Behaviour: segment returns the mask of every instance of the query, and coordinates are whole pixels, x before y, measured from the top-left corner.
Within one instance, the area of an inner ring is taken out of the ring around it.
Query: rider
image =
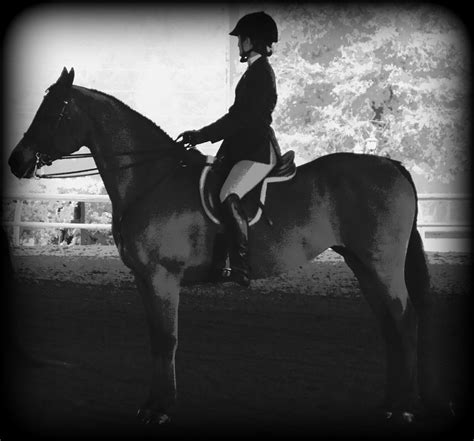
[[[234,103],[225,115],[213,123],[199,130],[186,131],[180,134],[184,143],[194,145],[209,141],[214,142],[224,140],[217,154],[217,159],[228,165],[230,170],[220,192],[224,224],[230,251],[230,274],[221,267],[218,274],[222,280],[232,280],[244,286],[249,286],[248,241],[248,220],[241,203],[242,198],[253,188],[267,176],[280,159],[281,153],[272,128],[272,113],[276,104],[277,96],[274,72],[268,60],[272,53],[272,44],[278,40],[278,32],[276,24],[270,16],[262,11],[246,15],[240,19],[230,35],[238,37],[238,43],[240,62],[247,63],[248,67],[236,87]]]

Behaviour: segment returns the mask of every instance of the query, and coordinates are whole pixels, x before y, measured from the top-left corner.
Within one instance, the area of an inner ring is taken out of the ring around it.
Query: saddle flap
[[[201,203],[204,210],[207,215],[214,223],[219,224],[221,223],[221,216],[219,194],[225,179],[225,176],[217,172],[208,165],[204,167],[201,177],[200,187]],[[264,183],[262,180],[255,188],[245,195],[242,201],[243,208],[247,216],[250,225],[260,210],[259,202]]]

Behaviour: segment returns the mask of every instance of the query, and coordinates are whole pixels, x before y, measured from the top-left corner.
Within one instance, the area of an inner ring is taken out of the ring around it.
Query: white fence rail
[[[426,222],[420,221],[416,224],[422,238],[424,245],[426,251],[438,251],[451,252],[453,251],[470,252],[470,242],[469,238],[471,231],[471,224],[468,222]],[[449,201],[467,201],[471,199],[471,195],[466,193],[448,194],[450,193],[420,193],[418,196],[419,201],[440,201],[444,200]],[[453,234],[457,233],[458,237],[438,237],[441,235]]]
[[[110,202],[109,195],[71,194],[27,194],[13,193],[3,196],[4,199],[17,201],[13,221],[4,221],[2,225],[14,227],[14,245],[20,245],[20,228],[76,228],[92,230],[111,230],[111,224],[81,223],[43,222],[21,221],[22,201],[27,200],[41,200],[91,202]],[[466,222],[419,222],[417,226],[426,245],[427,239],[425,234],[429,232],[446,233],[456,232],[465,233],[470,233],[471,229],[470,223]],[[418,195],[419,201],[460,200],[470,200],[472,195],[465,193],[452,194],[444,193],[426,193]]]
[[[55,229],[64,228],[77,228],[91,230],[111,230],[111,224],[85,223],[49,222],[21,221],[22,207],[23,200],[41,200],[64,201],[91,202],[110,202],[109,195],[74,194],[39,194],[33,193],[29,194],[11,193],[2,197],[5,199],[16,201],[13,221],[4,221],[3,225],[13,227],[13,242],[17,247],[20,243],[20,228],[51,228]]]
[[[419,222],[417,225],[418,229],[426,231],[433,228],[443,228],[447,231],[451,231],[454,229],[470,229],[470,223],[464,222],[459,223],[453,222],[445,223],[447,222],[433,222],[427,223]],[[419,201],[428,201],[451,200],[470,200],[472,195],[461,193],[457,194],[437,193],[429,193],[427,194],[419,194],[418,197]]]

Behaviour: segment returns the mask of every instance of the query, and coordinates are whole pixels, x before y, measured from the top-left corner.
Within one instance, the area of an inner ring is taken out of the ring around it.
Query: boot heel
[[[230,279],[235,282],[242,286],[247,287],[251,286],[250,285],[250,280],[247,274],[243,271],[239,271],[239,270],[234,268],[231,272]]]

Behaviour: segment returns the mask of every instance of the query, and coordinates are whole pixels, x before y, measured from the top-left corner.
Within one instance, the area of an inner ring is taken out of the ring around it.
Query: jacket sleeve
[[[271,121],[271,114],[275,105],[276,99],[276,94],[275,81],[271,71],[265,69],[254,72],[246,78],[241,90],[236,93],[236,98],[234,103],[225,115],[213,123],[205,127],[200,130],[201,134],[206,141],[216,142],[225,138],[232,136],[240,131],[270,125]]]

